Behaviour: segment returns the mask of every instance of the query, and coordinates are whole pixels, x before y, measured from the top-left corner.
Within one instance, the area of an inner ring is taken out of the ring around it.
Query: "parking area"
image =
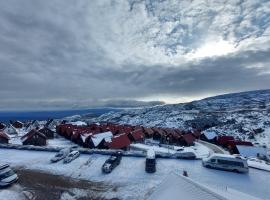
[[[229,187],[239,190],[263,199],[267,199],[270,195],[270,192],[268,188],[270,179],[270,173],[254,169],[250,169],[249,174],[240,174],[204,168],[202,165],[200,160],[187,160],[165,159],[157,159],[157,168],[156,173],[152,174],[145,173],[145,158],[124,157],[119,165],[109,174],[102,173],[101,167],[109,156],[93,154],[94,155],[81,155],[79,158],[68,164],[63,164],[63,162],[54,163],[50,163],[50,159],[56,153],[46,152],[1,149],[0,154],[0,162],[9,163],[12,167],[21,168],[29,170],[36,170],[54,175],[58,177],[66,177],[93,182],[98,182],[103,184],[106,186],[111,184],[111,188],[105,192],[101,190],[101,192],[104,198],[137,199],[144,199],[158,184],[162,182],[171,171],[182,174],[183,170],[186,170],[191,178],[199,182],[213,186],[217,186],[222,189]]]

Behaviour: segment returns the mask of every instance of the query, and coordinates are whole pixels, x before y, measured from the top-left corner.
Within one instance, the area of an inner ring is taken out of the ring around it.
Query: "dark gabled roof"
[[[37,134],[38,135],[45,139],[47,139],[47,137],[46,136],[35,129],[32,130],[28,132],[28,133],[21,137],[22,142],[23,141],[27,140],[31,138],[35,135]]]
[[[0,132],[0,137],[5,138],[5,139],[10,140],[10,138],[6,133],[2,132]]]

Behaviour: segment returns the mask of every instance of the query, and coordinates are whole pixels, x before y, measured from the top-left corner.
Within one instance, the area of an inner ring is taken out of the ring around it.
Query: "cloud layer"
[[[154,0],[111,0],[75,1],[53,0],[49,1],[35,0],[10,0],[0,2],[0,109],[25,108],[35,108],[44,103],[52,107],[62,105],[68,107],[74,104],[80,104],[92,106],[100,105],[100,101],[113,101],[127,99],[177,101],[227,92],[269,88],[270,80],[270,2],[258,0],[234,1],[186,1],[170,0],[166,1]]]

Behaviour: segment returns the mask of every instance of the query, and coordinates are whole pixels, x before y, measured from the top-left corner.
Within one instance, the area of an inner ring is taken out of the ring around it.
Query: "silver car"
[[[65,163],[69,163],[79,157],[80,155],[79,151],[73,151],[71,152],[65,157],[63,162]]]
[[[18,177],[16,173],[12,170],[8,164],[4,164],[6,165],[0,165],[0,188],[2,187],[6,187],[10,185],[18,180]]]
[[[70,149],[68,148],[66,149],[64,149],[60,150],[53,158],[52,157],[50,161],[53,163],[57,162],[63,159],[70,153]]]

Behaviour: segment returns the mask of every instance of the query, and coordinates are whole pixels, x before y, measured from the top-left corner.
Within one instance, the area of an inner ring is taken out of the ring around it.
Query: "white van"
[[[232,155],[218,154],[213,154],[208,157],[209,158],[204,158],[202,161],[203,166],[208,167],[206,168],[211,168],[223,170],[236,172],[241,173],[247,173],[248,171],[248,167],[247,160],[239,156]]]
[[[149,149],[147,152],[146,159],[145,167],[145,171],[148,173],[152,173],[156,172],[156,160],[155,151],[153,149]]]

